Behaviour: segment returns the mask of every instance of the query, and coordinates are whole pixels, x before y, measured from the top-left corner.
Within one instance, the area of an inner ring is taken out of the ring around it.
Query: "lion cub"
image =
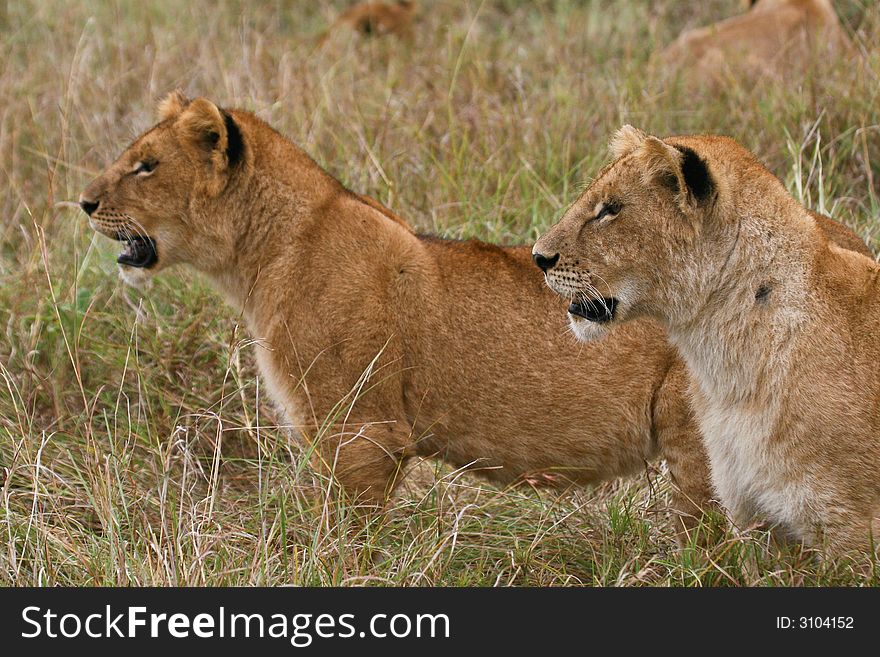
[[[778,525],[786,536],[836,552],[868,547],[880,508],[880,267],[872,259],[830,243],[816,216],[801,206],[757,159],[731,139],[714,136],[655,138],[626,125],[611,142],[615,159],[548,233],[534,247],[535,257],[548,263],[546,281],[558,293],[573,300],[570,312],[574,332],[588,340],[639,317],[660,320],[689,368],[694,408],[710,461],[713,481],[721,499],[740,524],[760,515]]]
[[[600,347],[579,347],[568,333],[560,301],[536,274],[528,246],[505,248],[474,241],[454,241],[416,235],[403,220],[377,202],[349,191],[291,142],[251,113],[223,109],[203,97],[191,101],[174,93],[160,105],[158,124],[135,141],[82,195],[81,204],[95,230],[125,245],[118,259],[127,277],[149,277],[178,263],[202,272],[242,315],[255,341],[260,375],[289,422],[311,448],[317,469],[334,477],[353,498],[380,507],[399,481],[404,464],[413,457],[438,457],[501,482],[531,481],[561,487],[590,484],[644,471],[646,461],[664,457],[677,484],[673,502],[685,527],[711,499],[707,462],[686,397],[686,372],[656,322],[631,324]],[[595,370],[585,383],[583,367]]]
[[[751,9],[747,12],[705,27],[685,31],[670,45],[658,54],[658,60],[670,73],[680,73],[687,82],[699,84],[724,84],[732,74],[783,76],[804,68],[808,64],[830,56],[839,56],[852,51],[852,44],[840,24],[830,0],[760,0],[750,3]]]
[[[411,37],[413,19],[416,13],[417,3],[413,0],[398,0],[392,3],[378,2],[360,2],[344,11],[332,24],[319,40],[319,45],[323,44],[332,33],[342,28],[348,28],[363,36],[379,36],[390,34],[406,38]]]

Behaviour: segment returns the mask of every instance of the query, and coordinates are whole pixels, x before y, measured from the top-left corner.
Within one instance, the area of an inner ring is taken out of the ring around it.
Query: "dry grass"
[[[496,488],[433,463],[420,464],[385,518],[357,530],[344,509],[308,494],[314,476],[262,397],[244,330],[203,284],[182,270],[166,274],[144,299],[117,281],[112,245],[93,236],[69,201],[134,135],[151,124],[155,100],[174,86],[256,112],[294,139],[350,187],[379,198],[424,231],[505,242],[528,242],[549,224],[606,157],[605,140],[624,120],[662,134],[693,131],[729,133],[757,152],[808,205],[830,212],[872,241],[880,225],[880,57],[873,46],[880,38],[880,14],[854,0],[844,5],[866,63],[843,62],[804,81],[732,87],[721,94],[698,96],[653,84],[645,75],[649,53],[684,27],[708,22],[736,10],[736,0],[691,3],[594,0],[433,2],[417,24],[415,45],[334,37],[323,51],[313,52],[314,40],[343,3],[285,2],[119,2],[0,3],[0,210],[0,515],[2,582],[11,585],[203,584],[604,585],[876,584],[878,578],[849,563],[818,566],[807,555],[767,553],[764,534],[724,539],[712,551],[676,548],[664,510],[669,488],[661,468],[635,480],[562,495]]]

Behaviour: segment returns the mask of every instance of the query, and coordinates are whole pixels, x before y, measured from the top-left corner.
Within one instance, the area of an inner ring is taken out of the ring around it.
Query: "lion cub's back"
[[[429,308],[425,308],[425,364],[414,372],[414,389],[430,391],[421,402],[420,413],[424,418],[440,418],[431,429],[442,440],[444,435],[454,437],[456,446],[472,453],[494,453],[513,472],[521,465],[582,463],[586,479],[596,479],[598,468],[612,467],[603,458],[633,459],[631,463],[613,465],[619,469],[635,468],[650,441],[653,396],[674,358],[659,325],[638,321],[593,344],[578,343],[569,331],[565,303],[547,288],[526,247],[503,248],[474,241],[458,242],[422,237],[423,243],[437,264],[437,286]],[[538,437],[541,450],[534,450]]]

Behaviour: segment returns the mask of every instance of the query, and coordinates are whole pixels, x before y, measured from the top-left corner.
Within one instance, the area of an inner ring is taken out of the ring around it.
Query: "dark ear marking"
[[[222,111],[227,135],[227,148],[226,153],[228,164],[231,168],[242,160],[244,153],[244,141],[240,130],[231,115],[227,111]]]
[[[675,147],[683,154],[682,167],[682,173],[686,186],[690,189],[694,196],[699,201],[705,201],[710,197],[714,189],[714,184],[706,163],[691,148],[680,146]]]

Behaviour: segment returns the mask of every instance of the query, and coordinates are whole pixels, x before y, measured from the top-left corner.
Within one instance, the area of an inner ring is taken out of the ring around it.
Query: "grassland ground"
[[[297,142],[350,188],[378,198],[423,232],[511,244],[529,242],[554,221],[607,157],[606,139],[625,121],[659,134],[728,133],[756,152],[805,205],[835,216],[877,247],[880,228],[880,10],[869,0],[838,3],[860,57],[821,64],[806,77],[741,84],[735,80],[715,94],[687,93],[675,85],[659,85],[651,73],[650,54],[683,30],[739,11],[736,0],[693,3],[595,0],[424,2],[412,43],[335,34],[318,50],[315,41],[344,2],[41,2],[0,2],[0,292],[0,582],[9,585],[329,585],[877,585],[876,564],[818,564],[808,555],[768,551],[766,533],[728,534],[712,549],[677,548],[665,510],[670,486],[662,465],[647,465],[643,477],[562,493],[495,487],[431,461],[417,464],[385,516],[357,530],[345,509],[312,494],[315,475],[262,392],[245,328],[202,281],[182,270],[164,273],[146,294],[126,287],[117,279],[114,245],[91,232],[73,203],[90,178],[153,121],[155,101],[173,87],[254,111]]]

